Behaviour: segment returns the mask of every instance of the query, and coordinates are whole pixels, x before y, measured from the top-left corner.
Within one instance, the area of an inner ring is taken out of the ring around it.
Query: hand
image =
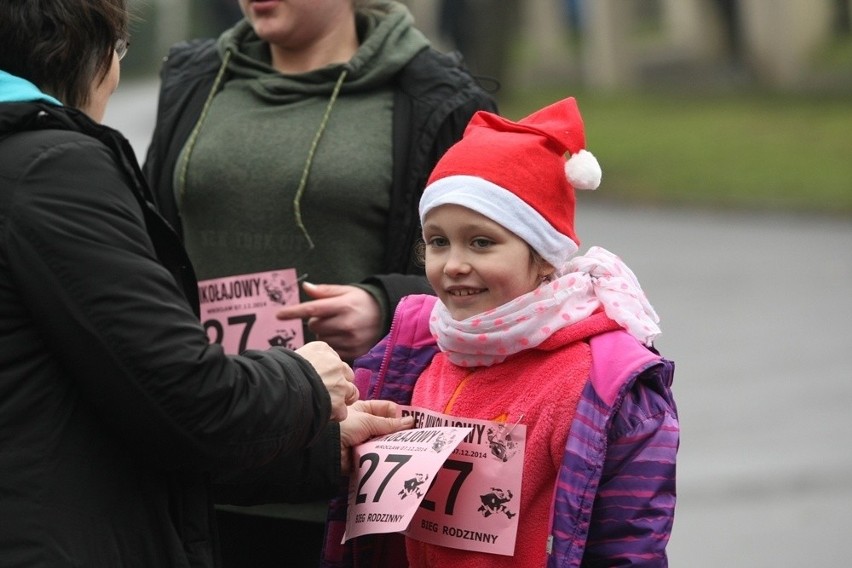
[[[366,290],[350,285],[314,284],[305,282],[302,288],[313,300],[282,308],[277,314],[278,319],[307,319],[309,330],[319,339],[326,342],[337,351],[343,360],[351,361],[367,352],[379,339],[382,331],[381,310],[376,300]]]
[[[320,376],[330,395],[332,409],[331,420],[339,422],[344,420],[347,416],[347,407],[357,401],[359,397],[359,393],[353,382],[354,378],[354,373],[350,366],[342,361],[337,353],[326,343],[315,341],[306,344],[295,351],[312,365]]]
[[[351,470],[351,448],[364,442],[373,437],[392,433],[401,430],[413,427],[414,423],[413,416],[399,418],[399,409],[395,403],[385,400],[370,400],[366,401],[358,401],[351,406],[347,417],[340,425],[341,455],[341,472],[348,475]]]

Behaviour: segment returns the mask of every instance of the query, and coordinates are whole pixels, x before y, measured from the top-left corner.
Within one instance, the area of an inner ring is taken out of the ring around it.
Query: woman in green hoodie
[[[460,137],[471,116],[479,109],[497,111],[494,100],[467,71],[458,54],[440,54],[414,25],[412,16],[401,3],[384,0],[239,0],[245,18],[215,40],[195,40],[173,46],[162,70],[157,123],[144,167],[162,213],[181,233],[200,280],[289,268],[309,278],[301,290],[302,303],[281,309],[280,319],[304,319],[306,339],[321,337],[349,362],[367,351],[388,329],[390,316],[402,295],[429,292],[413,247],[420,233],[416,207],[427,178],[438,158]],[[324,506],[300,510],[276,506],[252,511],[266,515],[267,522],[246,517],[247,510],[220,512],[226,561],[233,546],[245,543],[234,555],[242,565],[262,566],[263,559],[245,556],[279,542],[286,557],[257,552],[266,559],[294,564],[291,534],[308,529],[297,538],[312,562],[319,557]],[[256,543],[240,537],[229,523],[252,524],[245,530]],[[269,533],[260,532],[255,523],[279,525]],[[299,524],[294,518],[317,521]]]

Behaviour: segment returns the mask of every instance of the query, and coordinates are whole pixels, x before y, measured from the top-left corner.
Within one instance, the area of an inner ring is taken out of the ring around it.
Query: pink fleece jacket
[[[591,355],[587,338],[620,327],[601,311],[583,321],[558,331],[538,347],[521,352],[496,365],[488,367],[464,368],[452,364],[443,353],[438,353],[414,387],[412,404],[456,416],[527,425],[527,436],[518,532],[514,557],[510,557],[466,551],[431,545],[407,538],[406,543],[410,567],[501,568],[543,567],[546,562],[546,540],[549,533],[549,514],[557,473],[563,458],[566,440],[581,393],[589,378]]]

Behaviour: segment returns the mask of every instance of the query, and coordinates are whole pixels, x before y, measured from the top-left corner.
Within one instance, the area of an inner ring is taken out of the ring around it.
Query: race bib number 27
[[[349,513],[344,541],[361,534],[399,531],[414,539],[448,547],[504,555],[514,554],[520,502],[526,427],[450,416],[419,408],[403,406],[403,415],[415,415],[415,428],[380,438],[355,448],[355,470],[350,487]]]
[[[295,268],[281,270],[247,274],[200,281],[198,286],[202,323],[211,342],[221,344],[227,354],[238,354],[248,349],[267,349],[272,346],[278,346],[295,349],[304,344],[301,320],[278,320],[276,314],[282,306],[299,303],[298,283]]]

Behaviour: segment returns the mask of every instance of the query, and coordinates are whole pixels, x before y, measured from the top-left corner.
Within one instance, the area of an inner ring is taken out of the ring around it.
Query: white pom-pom
[[[570,156],[565,165],[565,172],[568,180],[575,189],[584,190],[592,190],[597,189],[601,182],[602,176],[601,168],[597,160],[593,154],[584,149]]]

